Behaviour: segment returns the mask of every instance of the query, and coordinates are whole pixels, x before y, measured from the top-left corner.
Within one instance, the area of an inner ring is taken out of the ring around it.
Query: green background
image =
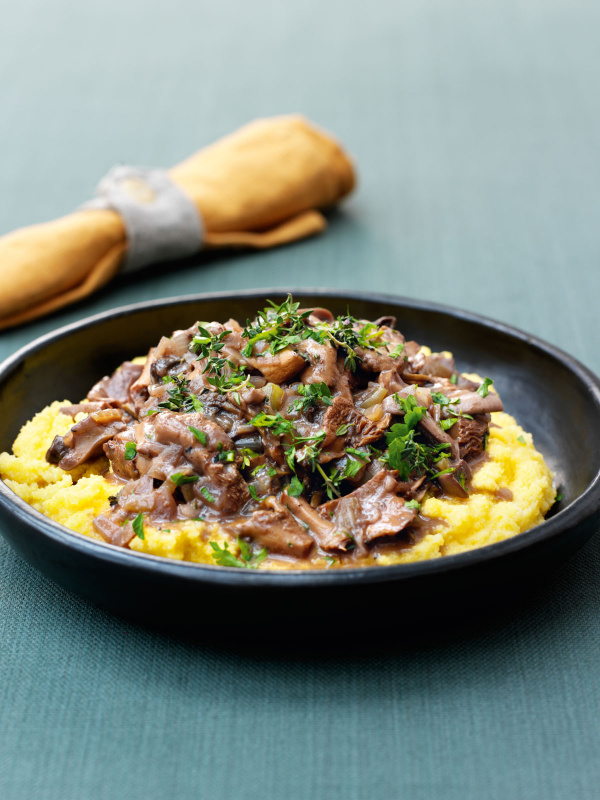
[[[300,111],[337,134],[358,161],[360,189],[331,219],[325,236],[272,252],[208,259],[115,282],[86,303],[0,336],[0,357],[58,325],[129,302],[186,293],[264,286],[319,286],[388,292],[461,306],[514,324],[552,341],[600,372],[600,336],[597,317],[600,195],[600,4],[578,0],[371,0],[367,4],[337,0],[104,1],[22,0],[4,8],[0,30],[0,233],[66,213],[90,196],[98,179],[116,162],[167,166],[256,116]],[[0,541],[0,797],[46,800],[197,798],[249,800],[286,798],[553,799],[597,797],[600,780],[600,538],[595,539],[530,595],[514,615],[444,643],[405,644],[400,610],[381,609],[388,618],[388,639],[377,651],[360,645],[360,630],[344,651],[282,650],[273,629],[271,648],[184,642],[112,619],[42,578]],[[321,629],[335,625],[336,610],[324,609]],[[470,608],[440,608],[440,615],[469,615]],[[198,608],[198,614],[219,615],[219,608]]]

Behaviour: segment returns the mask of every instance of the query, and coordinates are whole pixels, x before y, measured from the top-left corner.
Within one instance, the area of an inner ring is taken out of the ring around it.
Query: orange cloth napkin
[[[268,248],[321,232],[327,225],[319,210],[333,205],[352,190],[355,180],[352,163],[339,144],[326,133],[298,115],[257,120],[198,152],[169,171],[170,178],[189,195],[201,215],[204,227],[203,248],[243,247]],[[41,316],[85,297],[112,279],[118,272],[127,249],[125,228],[121,218],[114,210],[78,210],[55,221],[20,229],[0,238],[0,329],[16,325]]]

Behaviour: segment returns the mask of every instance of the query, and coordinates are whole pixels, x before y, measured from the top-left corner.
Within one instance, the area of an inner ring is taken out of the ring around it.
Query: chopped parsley
[[[211,503],[215,503],[215,499],[209,491],[205,485],[200,488],[200,492],[207,502]]]
[[[258,454],[249,448],[241,448],[238,452],[242,458],[242,466],[246,467],[250,466],[252,459],[256,458]],[[271,476],[277,474],[275,469],[272,466],[268,469],[273,471],[268,473]],[[227,452],[233,452],[232,450]]]
[[[301,482],[295,474],[287,488],[287,492],[290,496],[297,497],[301,495],[304,489],[304,485]]]
[[[303,413],[310,407],[317,407],[320,401],[324,406],[331,406],[333,402],[331,398],[331,392],[326,383],[322,381],[317,383],[306,385],[301,384],[298,388],[298,392],[302,397],[296,400],[289,410],[294,413]]]
[[[417,510],[415,511],[419,512],[421,508],[421,504],[416,500],[410,500],[404,503],[406,508]]]
[[[207,445],[207,434],[203,431],[193,426],[188,426],[189,430],[200,443],[205,446]]]
[[[454,468],[450,467],[434,473],[429,476],[433,480],[446,474],[450,474],[454,472]]]
[[[354,477],[360,472],[364,465],[362,462],[352,458],[348,458],[343,468],[334,468],[328,475],[325,471],[319,464],[317,468],[325,482],[325,489],[328,497],[332,499],[341,495],[339,488],[343,481]],[[366,454],[360,453],[364,456]]]
[[[256,555],[253,551],[251,545],[238,536],[237,540],[242,559],[245,563],[245,566],[254,568],[264,561],[267,556],[267,550],[264,546]]]
[[[438,424],[439,424],[441,428],[445,431],[450,429],[459,419],[455,417],[444,419],[440,419]]]
[[[223,548],[218,543],[211,541],[209,543],[213,551],[213,558],[218,565],[240,568],[255,568],[267,558],[268,552],[264,546],[257,554],[253,551],[250,544],[246,542],[238,536],[237,542],[240,552],[240,558],[238,558],[229,550],[229,546],[226,541]]]
[[[326,437],[326,430],[321,430],[312,436],[294,438],[294,444],[305,444],[299,451],[294,447],[295,456],[296,460],[304,463],[308,463],[314,471],[321,452],[323,442]],[[290,463],[288,458],[288,465]]]
[[[518,440],[522,445],[526,445],[526,440],[525,440],[523,435],[519,435],[517,438],[517,442]]]
[[[270,428],[273,434],[278,436],[291,434],[295,433],[294,422],[283,417],[278,411],[276,415],[269,415],[264,412],[260,412],[250,421],[253,426],[258,427],[266,427]]]
[[[128,461],[132,460],[136,457],[137,453],[137,446],[135,442],[126,442],[125,449],[124,459]]]
[[[493,385],[494,381],[488,377],[486,377],[477,390],[477,394],[484,398],[488,395],[490,386]]]
[[[413,395],[408,395],[407,399],[402,399],[397,394],[393,396],[404,413],[404,422],[394,424],[386,435],[386,440],[388,447],[387,456],[383,456],[382,460],[392,469],[398,470],[400,480],[407,481],[412,474],[422,475],[426,474],[432,477],[436,477],[445,472],[437,472],[434,464],[446,455],[450,445],[446,444],[430,445],[422,443],[416,440],[416,426],[426,413],[426,409],[418,405]]]
[[[316,469],[320,474],[324,482],[325,488],[327,495],[330,499],[334,499],[334,497],[340,497],[341,493],[338,488],[339,484],[341,484],[342,480],[341,474],[339,469],[334,469],[331,474],[328,474],[320,464],[316,463],[315,465]]]
[[[194,393],[188,391],[188,395],[191,402],[192,407],[195,412],[204,412],[204,405]]]
[[[170,476],[170,479],[176,486],[180,486],[198,481],[199,476],[195,475],[191,476],[180,473],[175,473]]]
[[[440,392],[432,392],[431,397],[433,402],[441,406],[445,406],[457,404],[460,402],[459,398],[453,399],[448,398],[447,396]]]
[[[146,539],[145,538],[143,520],[143,516],[141,512],[139,512],[132,522],[132,527],[136,536],[142,540]]]
[[[354,456],[362,461],[366,462],[370,461],[370,457],[368,453],[353,447],[347,447],[345,450],[346,453]]]

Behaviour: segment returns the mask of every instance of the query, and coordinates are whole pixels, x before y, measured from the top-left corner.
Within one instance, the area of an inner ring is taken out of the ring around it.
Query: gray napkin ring
[[[152,263],[186,257],[200,251],[203,238],[203,224],[198,210],[186,193],[171,180],[165,170],[116,165],[98,184],[95,198],[81,206],[82,209],[112,209],[119,213],[125,225],[128,243],[128,249],[122,268],[126,272],[134,271]]]

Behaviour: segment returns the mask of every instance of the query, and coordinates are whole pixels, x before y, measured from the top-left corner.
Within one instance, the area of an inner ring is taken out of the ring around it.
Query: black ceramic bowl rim
[[[167,575],[187,582],[253,588],[315,588],[335,585],[368,584],[406,580],[443,572],[448,573],[502,557],[533,546],[543,540],[549,540],[586,521],[600,506],[600,469],[584,492],[565,508],[549,519],[529,530],[500,542],[442,558],[395,565],[324,570],[248,570],[172,560],[162,557],[138,553],[95,540],[71,530],[41,514],[14,493],[0,479],[0,506],[7,515],[38,529],[57,543],[92,558],[142,571]],[[295,297],[307,296],[401,304],[415,310],[439,312],[467,322],[472,322],[510,336],[558,361],[581,380],[592,396],[600,419],[600,379],[576,359],[545,341],[512,326],[469,312],[440,304],[377,293],[349,292],[315,288],[287,289],[277,287],[264,289],[194,294],[138,303],[111,309],[57,329],[36,339],[20,349],[0,364],[0,385],[30,355],[54,341],[112,318],[122,317],[134,312],[203,301],[246,298],[263,299],[291,292]]]

